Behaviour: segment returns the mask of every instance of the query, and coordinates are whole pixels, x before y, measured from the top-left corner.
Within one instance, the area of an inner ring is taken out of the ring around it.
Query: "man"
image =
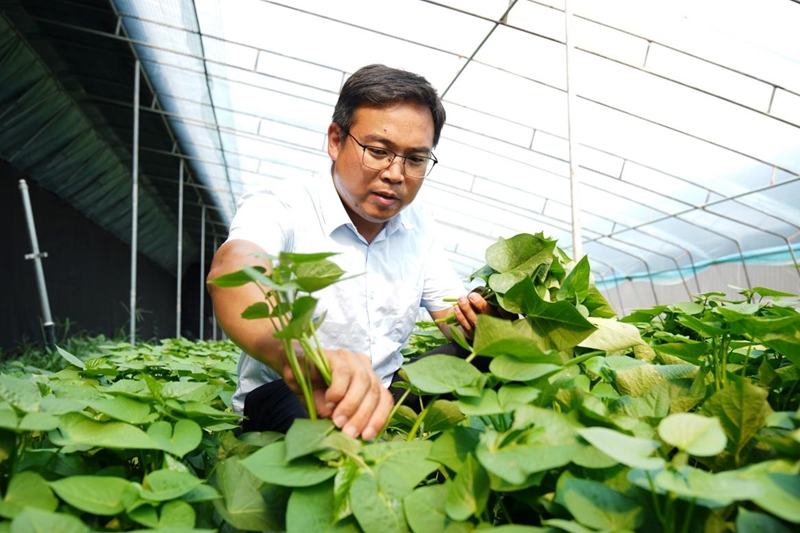
[[[373,439],[386,422],[394,402],[387,388],[402,362],[400,350],[412,332],[419,307],[424,306],[435,320],[453,313],[468,337],[472,335],[479,313],[488,310],[488,304],[474,292],[468,298],[431,231],[431,223],[412,202],[436,161],[433,152],[445,121],[445,111],[435,90],[422,76],[381,65],[370,65],[355,72],[342,88],[328,132],[328,152],[332,161],[331,174],[309,184],[287,183],[267,191],[243,196],[227,240],[214,256],[208,279],[241,269],[245,265],[272,267],[256,254],[337,252],[333,259],[348,275],[360,274],[315,293],[318,313],[327,313],[317,333],[333,373],[329,388],[320,380],[314,392],[316,412],[352,436]],[[208,285],[218,321],[229,337],[245,352],[239,362],[239,384],[233,400],[235,410],[245,413],[244,430],[286,430],[294,419],[306,415],[297,395],[300,391],[269,321],[246,321],[239,316],[246,307],[264,298],[258,288],[251,284],[236,288],[220,288]],[[457,298],[456,306],[445,303],[444,298]]]

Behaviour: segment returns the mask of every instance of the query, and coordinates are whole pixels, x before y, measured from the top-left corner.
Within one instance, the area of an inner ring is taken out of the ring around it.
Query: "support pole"
[[[28,229],[32,249],[32,253],[24,255],[26,260],[33,260],[38,290],[42,311],[44,338],[45,343],[48,347],[52,347],[55,343],[55,339],[54,324],[52,318],[41,259],[47,257],[47,253],[40,252],[27,183],[23,178],[19,182]]]
[[[177,269],[176,276],[177,280],[176,295],[176,338],[181,338],[182,284],[182,267],[183,245],[183,227],[184,205],[184,161],[181,157],[179,169],[179,194],[178,217],[177,254]]]
[[[212,305],[212,320],[213,334],[212,339],[217,342],[218,339],[218,326]],[[218,240],[215,234],[213,242],[213,249],[215,254],[218,247]]]
[[[137,58],[135,63],[134,84],[134,101],[132,169],[132,218],[131,241],[131,275],[130,298],[130,343],[135,345],[136,323],[137,281],[138,228],[138,161],[139,139],[139,116],[140,94],[140,62]]]
[[[579,166],[576,161],[577,149],[578,144],[575,137],[575,110],[577,98],[575,88],[574,63],[574,56],[575,52],[571,37],[572,24],[573,20],[571,5],[571,0],[565,0],[566,70],[567,98],[568,136],[571,195],[573,260],[576,262],[580,260],[583,254],[582,249],[582,238],[580,216],[581,207],[580,196],[580,183],[577,171]]]
[[[206,227],[206,207],[204,204],[201,211],[201,240],[200,263],[200,289],[199,308],[200,312],[199,327],[199,336],[200,340],[204,340],[204,308],[206,287],[205,286],[205,249]]]

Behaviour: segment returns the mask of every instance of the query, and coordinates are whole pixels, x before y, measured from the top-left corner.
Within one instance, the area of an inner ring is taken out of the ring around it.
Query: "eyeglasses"
[[[345,130],[348,136],[363,149],[362,164],[366,167],[375,170],[383,170],[389,168],[395,159],[399,157],[403,159],[403,172],[407,177],[421,179],[427,176],[438,161],[432,152],[430,157],[415,155],[403,156],[384,148],[372,146],[364,145],[357,140],[350,132]]]

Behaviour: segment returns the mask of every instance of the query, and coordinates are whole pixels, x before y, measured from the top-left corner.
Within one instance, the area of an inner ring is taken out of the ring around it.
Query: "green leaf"
[[[561,361],[556,357],[551,360],[558,360],[558,363],[533,363],[511,356],[500,356],[494,358],[490,363],[489,368],[492,374],[502,379],[526,382],[534,380],[547,375],[553,374],[562,370]]]
[[[660,365],[647,364],[620,371],[616,373],[614,382],[621,394],[629,394],[635,398],[644,394],[650,389],[655,386],[666,381],[692,377],[698,372],[698,367],[691,365]]]
[[[144,500],[138,500],[136,503],[137,507],[131,508],[130,506],[126,509],[126,513],[129,518],[139,524],[151,528],[158,528],[159,522],[158,513],[155,507],[150,503],[144,502]]]
[[[277,316],[266,302],[256,302],[245,309],[241,314],[241,318],[249,320],[268,318]]]
[[[89,533],[90,528],[78,518],[68,514],[60,513],[55,513],[30,507],[25,509],[18,515],[14,519],[11,524],[11,533],[47,532],[70,533]]]
[[[702,313],[705,309],[704,305],[694,302],[681,302],[670,305],[669,308],[671,311],[675,311],[687,315],[698,315]]]
[[[336,521],[352,515],[352,508],[350,504],[350,490],[354,481],[360,474],[359,470],[361,466],[351,457],[347,457],[339,467],[333,481],[333,489],[332,508],[333,520]]]
[[[639,332],[638,328],[632,325],[612,319],[590,317],[588,320],[598,328],[582,341],[577,344],[581,347],[602,350],[609,354],[620,351],[633,346],[644,343]]]
[[[800,367],[800,313],[794,313],[787,317],[772,318],[762,317],[752,317],[738,323],[750,335],[768,347],[783,355],[796,366]]]
[[[702,365],[701,357],[710,352],[710,346],[705,342],[698,342],[687,339],[685,342],[673,343],[656,344],[651,347],[659,354],[664,354],[676,357],[695,365]]]
[[[297,263],[294,268],[297,283],[300,289],[308,293],[312,293],[339,281],[344,272],[336,263],[326,259],[316,261]]]
[[[504,385],[497,391],[497,397],[500,405],[504,412],[512,411],[522,405],[526,405],[532,403],[539,395],[541,391],[538,388],[511,383]]]
[[[398,442],[380,442],[363,447],[362,456],[366,461],[374,463],[373,471],[382,491],[386,494],[398,499],[402,498],[407,494],[431,473],[438,468],[438,464],[428,458],[432,447],[432,441],[418,441],[406,442],[400,441]]]
[[[762,488],[761,494],[752,500],[759,506],[780,518],[796,524],[800,524],[800,477],[796,474],[769,473],[758,480]]]
[[[240,270],[235,272],[220,276],[208,282],[219,287],[236,287],[244,285],[253,281],[252,277],[247,274],[245,270]],[[267,270],[262,267],[251,267],[256,271],[262,274]]]
[[[481,432],[473,428],[461,427],[456,427],[443,433],[434,441],[428,458],[443,464],[456,473],[462,468],[466,459],[467,455],[474,452],[478,443]]]
[[[94,476],[73,476],[50,482],[50,486],[57,495],[63,500],[74,507],[82,511],[103,516],[112,516],[122,512],[125,508],[123,497],[131,485],[128,480],[114,477]]]
[[[291,461],[302,456],[309,455],[324,448],[324,444],[326,437],[335,429],[333,424],[329,419],[321,420],[298,419],[291,426],[287,432],[285,440],[286,444],[286,461]]]
[[[502,238],[488,247],[485,253],[487,265],[499,272],[506,272],[511,270],[520,269],[520,265],[528,265],[528,274],[532,273],[545,259],[532,260],[544,251],[547,255],[542,255],[542,258],[547,258],[552,255],[555,249],[556,241],[544,238],[542,233],[534,235],[522,233],[507,239]]]
[[[294,292],[298,287],[294,281],[287,281],[283,283],[278,283],[273,277],[276,273],[275,269],[269,276],[265,274],[265,270],[260,267],[248,267],[243,268],[245,275],[249,276],[251,280],[256,282],[264,286],[280,292]],[[280,266],[276,270],[280,271]]]
[[[680,315],[675,318],[677,322],[696,332],[702,336],[707,338],[718,337],[726,333],[725,329],[717,326],[715,322],[706,321],[698,319],[692,316],[684,315]]]
[[[453,393],[460,387],[466,387],[480,377],[481,373],[475,366],[458,357],[445,355],[434,355],[422,358],[415,362],[402,366],[413,386],[426,393],[431,394]]]
[[[86,367],[84,362],[69,352],[56,345],[56,348],[59,354],[69,363],[85,371]]]
[[[504,355],[516,356],[534,362],[538,357],[549,358],[540,348],[536,340],[519,332],[510,321],[484,314],[479,314],[473,346],[473,350],[477,355],[493,357]]]
[[[644,520],[644,508],[634,499],[616,491],[602,483],[595,481],[562,476],[559,483],[558,493],[567,508],[577,521],[586,526],[601,530],[617,531],[622,530],[634,530],[641,526]]]
[[[430,433],[439,432],[453,427],[464,419],[464,415],[454,402],[440,399],[434,402],[427,414],[424,421],[424,431]]]
[[[448,520],[445,511],[445,504],[449,491],[449,487],[447,483],[420,487],[409,494],[403,499],[403,506],[408,523],[414,533],[442,533]]]
[[[140,401],[122,396],[116,396],[112,398],[100,398],[88,400],[86,404],[95,411],[106,415],[117,420],[131,424],[143,424],[149,422],[151,410],[148,404]]]
[[[82,446],[101,447],[113,449],[162,449],[161,445],[140,429],[132,425],[120,422],[112,422],[102,423],[96,422],[78,413],[67,413],[61,417],[61,426],[56,430],[50,432],[50,439],[56,446]]]
[[[587,308],[590,317],[609,318],[613,318],[618,315],[612,306],[608,302],[599,290],[595,285],[590,285],[587,296],[583,301],[583,305]]]
[[[24,431],[50,431],[56,429],[60,424],[60,418],[44,412],[31,412],[26,414],[19,423],[18,429]]]
[[[501,408],[496,391],[492,389],[482,389],[480,397],[463,397],[458,399],[455,403],[460,411],[469,416],[485,416],[499,414],[505,412],[503,408]]]
[[[38,389],[34,383],[28,380],[13,377],[9,375],[0,374],[0,397],[13,406],[23,412],[32,412],[40,410],[40,405],[41,395]]]
[[[332,479],[322,483],[308,487],[300,487],[293,490],[288,501],[286,513],[286,533],[303,533],[318,532],[323,533],[329,531],[334,522],[333,510],[334,497]]]
[[[286,441],[279,441],[268,445],[241,461],[242,465],[258,478],[269,483],[290,487],[301,487],[315,485],[333,477],[336,473],[336,469],[327,466],[315,458],[311,457],[303,457],[290,461],[286,461]]]
[[[722,315],[727,322],[731,323],[743,320],[757,313],[760,309],[760,305],[756,303],[751,303],[743,302],[735,304],[725,303],[713,309],[713,312]]]
[[[58,507],[59,501],[53,494],[44,478],[35,472],[23,471],[13,475],[9,481],[5,496],[0,505],[0,516],[10,519],[15,517],[26,508],[35,508],[47,511],[55,511]]]
[[[196,519],[196,514],[194,509],[189,503],[179,500],[166,502],[162,505],[161,512],[158,523],[158,529],[168,529],[173,528],[177,530],[194,530]]]
[[[473,516],[479,517],[486,507],[489,495],[489,478],[486,472],[471,453],[466,459],[465,464],[457,474],[454,481],[450,486],[447,496],[445,508],[448,516],[457,521],[464,521]]]
[[[590,268],[588,256],[583,256],[571,270],[564,280],[556,293],[556,298],[559,302],[565,300],[583,302],[588,295],[590,280]]]
[[[540,348],[564,351],[572,349],[591,334],[597,328],[587,320],[573,304],[565,301],[551,303],[543,300],[533,287],[533,283],[530,279],[526,278],[508,291],[504,297],[504,301],[516,298],[520,303],[520,313],[524,314],[535,335],[540,339]]]
[[[736,519],[736,529],[737,533],[791,533],[792,530],[774,517],[764,514],[750,511],[740,507]]]
[[[451,325],[450,324],[449,329],[452,341],[457,344],[469,353],[473,352],[472,346],[470,344],[467,340],[461,328]]]
[[[154,501],[166,501],[179,498],[187,494],[204,482],[192,474],[163,469],[149,473],[145,476],[140,494],[143,499]]]
[[[354,514],[363,531],[387,533],[408,533],[408,529],[402,505],[402,500],[393,495],[385,494],[379,486],[376,477],[367,471],[355,480],[351,488],[351,503]]]
[[[577,429],[578,434],[595,447],[610,457],[622,464],[634,468],[641,468],[647,470],[661,468],[664,464],[663,459],[649,456],[658,448],[659,444],[654,441],[631,436],[609,429],[601,427],[592,427]]]
[[[667,443],[694,456],[710,456],[720,454],[726,447],[727,439],[718,419],[711,417],[706,417],[691,413],[677,413],[664,418],[658,426],[659,435]]]
[[[759,485],[749,480],[736,478],[734,474],[725,473],[715,474],[692,467],[684,466],[677,470],[673,469],[646,472],[638,469],[629,471],[628,480],[649,492],[651,488],[651,480],[659,494],[671,494],[688,501],[695,501],[703,507],[716,508],[726,507],[737,501],[744,501],[752,499],[762,492]]]
[[[523,484],[530,474],[564,466],[569,463],[574,455],[580,451],[580,445],[544,445],[519,443],[515,442],[505,446],[500,446],[502,439],[497,439],[487,432],[483,436],[476,449],[476,456],[485,469],[509,483],[516,484]]]
[[[181,419],[175,424],[174,428],[166,421],[162,420],[150,425],[147,430],[147,434],[160,445],[162,449],[178,457],[182,457],[194,450],[199,446],[202,440],[202,429],[196,422],[186,419]]]
[[[310,296],[301,296],[294,301],[292,305],[291,319],[287,325],[274,333],[275,337],[281,339],[299,339],[308,331],[318,301],[314,298]]]
[[[585,527],[574,521],[570,521],[562,519],[551,519],[547,520],[542,520],[542,525],[551,526],[569,533],[594,533],[594,530]],[[549,529],[544,532],[549,532],[552,530]]]
[[[707,399],[701,411],[708,416],[714,416],[718,418],[728,439],[727,445],[724,453],[715,458],[718,465],[729,468],[737,468],[745,464],[747,456],[755,443],[753,438],[759,430],[766,426],[767,417],[773,412],[767,400],[768,391],[744,381],[734,381],[725,388],[717,392]]]
[[[235,528],[248,531],[279,531],[284,529],[284,519],[288,497],[288,489],[277,488],[265,494],[260,489],[264,483],[247,469],[243,467],[238,457],[234,456],[217,463],[215,478],[216,484],[223,496],[223,500],[214,500],[215,509],[219,512],[223,519]]]

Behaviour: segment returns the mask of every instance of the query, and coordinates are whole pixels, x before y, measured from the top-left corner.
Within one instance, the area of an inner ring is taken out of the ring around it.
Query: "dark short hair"
[[[434,148],[438,143],[441,131],[446,119],[446,114],[442,103],[435,89],[424,77],[404,70],[391,68],[381,64],[373,64],[361,68],[349,77],[342,88],[331,120],[347,132],[352,125],[353,117],[358,108],[365,105],[380,107],[402,102],[417,103],[425,106],[430,109],[434,125]]]

